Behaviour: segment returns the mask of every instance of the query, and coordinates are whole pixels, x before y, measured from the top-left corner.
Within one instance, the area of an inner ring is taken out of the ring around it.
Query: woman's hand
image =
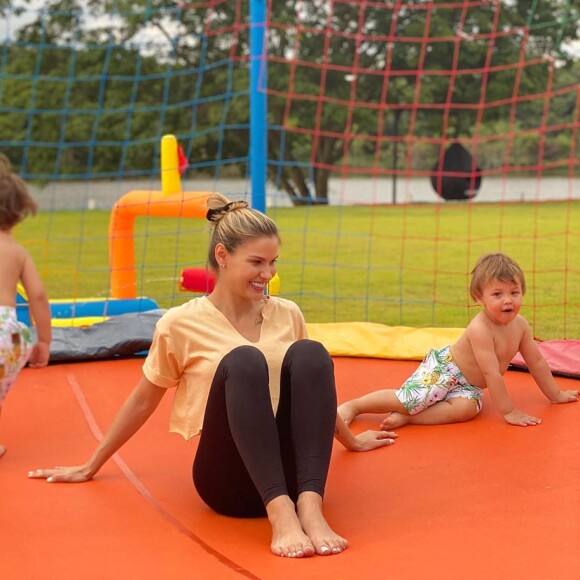
[[[398,436],[395,432],[389,431],[377,431],[367,430],[355,436],[356,446],[356,451],[368,451],[394,444]]]
[[[138,431],[159,404],[166,390],[157,386],[142,376],[137,386],[129,396],[124,403],[106,434],[91,457],[84,465],[67,467],[57,467],[50,469],[37,469],[28,472],[28,478],[46,479],[48,483],[59,482],[80,483],[92,479],[104,464],[128,439]]]
[[[86,465],[81,466],[61,467],[57,467],[49,469],[37,469],[28,472],[28,477],[31,478],[45,479],[49,483],[63,482],[66,483],[80,483],[88,481],[93,477]]]
[[[382,430],[378,431],[368,430],[356,435],[355,436],[337,412],[335,428],[335,437],[347,449],[353,451],[368,451],[393,444],[398,436],[395,432]]]

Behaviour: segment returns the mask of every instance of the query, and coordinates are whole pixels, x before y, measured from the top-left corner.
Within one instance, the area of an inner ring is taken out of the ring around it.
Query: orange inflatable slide
[[[135,267],[134,236],[134,224],[136,218],[145,216],[164,217],[206,218],[207,206],[206,201],[211,192],[183,192],[181,187],[179,153],[179,149],[175,135],[165,135],[161,141],[161,190],[133,190],[124,195],[113,205],[109,226],[110,286],[111,298],[137,298],[137,289]]]

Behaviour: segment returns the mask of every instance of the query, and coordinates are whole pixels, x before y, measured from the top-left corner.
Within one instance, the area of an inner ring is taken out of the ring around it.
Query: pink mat
[[[580,340],[552,340],[548,341],[538,342],[538,346],[542,354],[547,361],[553,374],[580,379]],[[512,366],[516,369],[527,370],[527,366],[522,356],[518,353],[511,362]]]

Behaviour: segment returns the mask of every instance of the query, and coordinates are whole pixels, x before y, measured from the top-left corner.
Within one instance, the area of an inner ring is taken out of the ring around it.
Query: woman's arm
[[[335,438],[346,448],[352,451],[367,451],[393,444],[398,435],[394,432],[386,431],[373,431],[371,430],[365,431],[355,436],[349,428],[337,413],[335,427]]]
[[[106,434],[89,460],[84,465],[68,467],[58,467],[50,469],[38,469],[28,472],[29,478],[40,478],[45,479],[49,482],[84,482],[92,479],[108,459],[127,441],[136,433],[158,406],[166,390],[153,384],[143,376],[133,391],[126,400],[117,415]]]

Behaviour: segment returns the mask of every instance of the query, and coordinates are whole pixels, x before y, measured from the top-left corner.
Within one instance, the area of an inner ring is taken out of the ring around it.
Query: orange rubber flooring
[[[91,482],[79,485],[51,484],[25,477],[29,469],[84,462],[140,375],[141,359],[53,365],[41,370],[25,369],[5,402],[0,427],[0,441],[9,449],[0,462],[0,576],[3,580],[38,579],[184,579],[354,579],[363,578],[471,580],[580,580],[580,403],[550,406],[527,373],[509,371],[506,378],[513,400],[521,409],[543,418],[541,426],[522,428],[509,426],[494,412],[486,392],[483,412],[472,422],[454,425],[400,428],[397,445],[368,453],[351,453],[335,443],[324,508],[331,525],[349,540],[351,546],[341,555],[294,560],[275,557],[269,552],[269,525],[266,519],[238,520],[216,515],[201,502],[192,486],[190,470],[198,439],[187,442],[168,431],[169,395],[146,425]],[[339,402],[386,384],[396,387],[419,363],[412,361],[335,358]],[[354,430],[376,426],[376,416],[353,423]],[[578,381],[558,377],[561,387],[578,388]]]

